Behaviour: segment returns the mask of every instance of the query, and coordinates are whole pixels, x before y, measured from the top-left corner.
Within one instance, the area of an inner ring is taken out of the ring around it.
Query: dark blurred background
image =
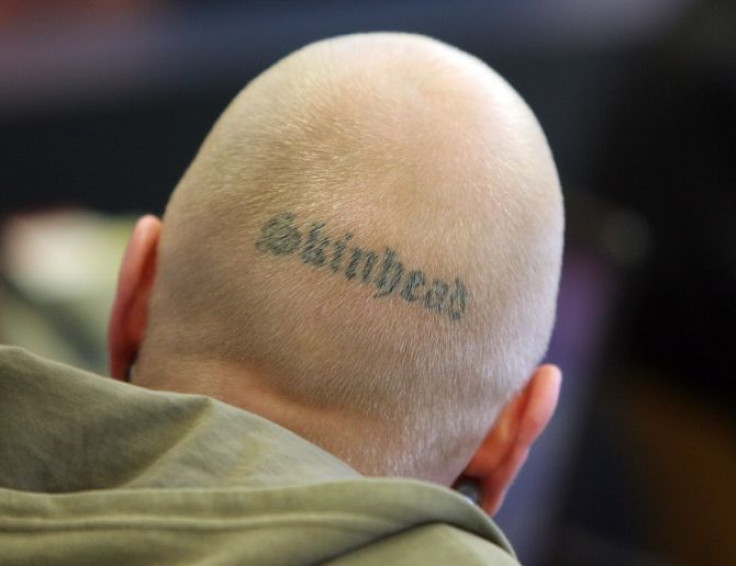
[[[736,565],[736,372],[730,359],[736,337],[736,2],[684,0],[455,0],[338,1],[334,0],[209,0],[0,0],[0,341],[23,345],[39,353],[104,372],[104,332],[117,266],[135,214],[161,212],[169,194],[219,112],[251,78],[284,55],[313,40],[355,31],[400,30],[432,35],[479,56],[510,80],[537,113],[556,156],[567,202],[568,235],[557,328],[548,357],[566,370],[561,410],[516,484],[498,518],[527,566],[576,565]]]

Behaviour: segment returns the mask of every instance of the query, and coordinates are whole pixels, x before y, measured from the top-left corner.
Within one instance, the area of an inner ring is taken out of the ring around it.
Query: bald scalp
[[[444,461],[460,462],[484,436],[496,409],[519,389],[546,349],[553,322],[560,265],[563,220],[559,182],[546,141],[531,111],[510,86],[479,60],[439,42],[416,35],[368,34],[331,39],[307,46],[268,69],[241,92],[218,121],[173,194],[165,214],[148,331],[138,366],[142,379],[152,383],[181,375],[178,361],[239,365],[270,397],[294,405],[356,416],[388,432],[378,446],[356,447],[347,433],[338,441],[286,417],[279,421],[370,473],[428,476]],[[182,390],[198,389],[179,376]]]

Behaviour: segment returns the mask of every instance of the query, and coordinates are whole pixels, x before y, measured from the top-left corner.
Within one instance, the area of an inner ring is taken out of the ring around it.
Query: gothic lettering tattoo
[[[347,233],[336,239],[326,233],[326,225],[322,222],[311,222],[303,226],[296,225],[296,214],[285,212],[276,215],[263,225],[255,247],[261,252],[279,255],[296,254],[303,263],[317,268],[328,267],[327,273],[341,274],[349,281],[356,280],[362,283],[375,286],[374,298],[388,297],[398,290],[398,295],[405,303],[422,305],[426,310],[447,316],[452,320],[459,320],[466,314],[469,297],[468,290],[459,278],[455,278],[453,288],[449,283],[436,278],[429,280],[423,271],[416,269],[405,272],[404,266],[395,250],[385,247],[380,258],[376,252],[357,246],[348,246],[354,235]]]

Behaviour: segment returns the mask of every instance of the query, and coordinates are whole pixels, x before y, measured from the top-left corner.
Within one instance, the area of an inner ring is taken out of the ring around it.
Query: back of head
[[[240,93],[214,127],[172,197],[165,214],[148,329],[137,370],[149,384],[177,381],[179,390],[209,392],[197,385],[220,368],[236,368],[245,393],[236,401],[321,444],[368,474],[405,475],[443,480],[457,471],[493,421],[494,411],[518,390],[546,349],[553,322],[562,244],[562,207],[557,176],[545,138],[530,110],[510,87],[482,62],[453,48],[424,37],[399,34],[366,34],[321,41],[294,53],[259,76]],[[331,434],[314,418],[341,424]]]

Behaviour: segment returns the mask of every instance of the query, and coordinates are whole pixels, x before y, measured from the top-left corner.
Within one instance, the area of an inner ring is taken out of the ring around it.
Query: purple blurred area
[[[133,214],[158,213],[217,115],[248,81],[280,57],[313,40],[356,31],[401,30],[431,35],[479,56],[507,78],[537,113],[555,154],[566,195],[568,215],[567,247],[556,329],[548,358],[562,367],[566,377],[560,410],[508,497],[498,519],[526,565],[736,565],[736,487],[735,387],[729,353],[736,325],[736,2],[712,0],[515,0],[384,0],[345,2],[333,0],[231,1],[124,0],[0,1],[0,340],[31,344],[23,325],[53,338],[51,352],[70,351],[69,360],[103,372],[104,318],[112,279],[94,271],[113,271]],[[57,262],[65,241],[89,254]]]

